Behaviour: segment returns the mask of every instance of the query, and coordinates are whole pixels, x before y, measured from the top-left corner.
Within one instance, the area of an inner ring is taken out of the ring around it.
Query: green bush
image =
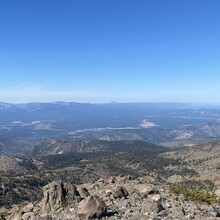
[[[175,184],[170,186],[170,190],[171,192],[179,195],[181,194],[186,198],[184,199],[195,201],[205,202],[209,204],[218,203],[220,202],[220,199],[215,195],[214,191],[211,191],[207,185],[207,189],[200,189],[189,187],[184,186],[179,184]]]

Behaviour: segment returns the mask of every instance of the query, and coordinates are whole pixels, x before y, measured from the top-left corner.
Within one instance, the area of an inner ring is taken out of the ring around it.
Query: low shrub
[[[219,197],[215,195],[214,191],[211,191],[207,185],[207,189],[201,189],[190,187],[184,186],[179,184],[175,184],[170,186],[170,190],[171,192],[179,195],[181,194],[186,198],[184,199],[195,201],[205,202],[209,204],[218,203],[220,202],[220,198]]]

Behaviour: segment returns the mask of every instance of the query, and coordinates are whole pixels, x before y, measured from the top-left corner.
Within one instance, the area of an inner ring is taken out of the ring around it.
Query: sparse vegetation
[[[170,186],[170,191],[179,195],[181,194],[182,195],[188,200],[195,201],[204,202],[210,204],[218,203],[220,202],[220,198],[217,197],[219,196],[216,196],[213,190],[213,186],[208,184],[203,184],[200,182],[195,182],[194,181],[195,185],[190,187],[183,184],[174,184]]]
[[[45,153],[45,156],[39,156],[28,160],[22,159],[24,166],[27,169],[26,173],[2,173],[0,180],[3,187],[0,187],[0,192],[2,196],[0,198],[0,205],[6,205],[10,206],[14,203],[19,203],[26,200],[31,201],[39,200],[41,196],[41,188],[50,182],[61,180],[65,182],[69,182],[74,184],[78,184],[95,181],[100,178],[107,178],[105,177],[120,175],[144,176],[150,174],[156,175],[158,180],[164,181],[171,175],[175,174],[191,176],[198,174],[193,170],[186,168],[187,164],[179,159],[168,158],[162,156],[162,153],[169,151],[167,148],[143,141],[98,141],[100,140],[86,142],[68,141],[53,141],[48,150],[47,145],[50,140],[41,144],[39,149]],[[64,150],[62,154],[46,155],[50,153],[51,145],[54,150],[58,146],[60,147],[59,151]],[[173,166],[176,169],[166,169]],[[68,151],[73,147],[73,151]]]

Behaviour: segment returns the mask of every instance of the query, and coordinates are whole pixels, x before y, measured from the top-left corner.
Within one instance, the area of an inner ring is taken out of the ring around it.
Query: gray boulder
[[[129,194],[125,187],[121,186],[118,186],[112,190],[112,194],[115,199],[120,198],[124,198],[122,197],[126,198]]]
[[[77,209],[77,213],[78,217],[82,220],[87,220],[95,218],[99,218],[105,215],[107,211],[107,208],[103,200],[101,199],[97,196],[90,196],[80,202],[78,205]]]
[[[142,184],[135,186],[135,189],[137,193],[141,198],[145,198],[149,195],[158,194],[159,192],[159,190],[153,186],[145,184]]]

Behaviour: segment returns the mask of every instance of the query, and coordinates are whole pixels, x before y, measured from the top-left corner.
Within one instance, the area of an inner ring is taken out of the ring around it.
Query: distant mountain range
[[[31,145],[39,143],[47,138],[51,138],[83,140],[95,140],[93,139],[118,141],[123,140],[143,140],[174,147],[178,146],[195,144],[201,141],[213,139],[220,137],[220,107],[216,106],[202,106],[190,104],[172,103],[119,103],[97,104],[66,102],[52,102],[50,103],[34,103],[20,104],[0,103],[0,153],[16,153],[26,149]]]

